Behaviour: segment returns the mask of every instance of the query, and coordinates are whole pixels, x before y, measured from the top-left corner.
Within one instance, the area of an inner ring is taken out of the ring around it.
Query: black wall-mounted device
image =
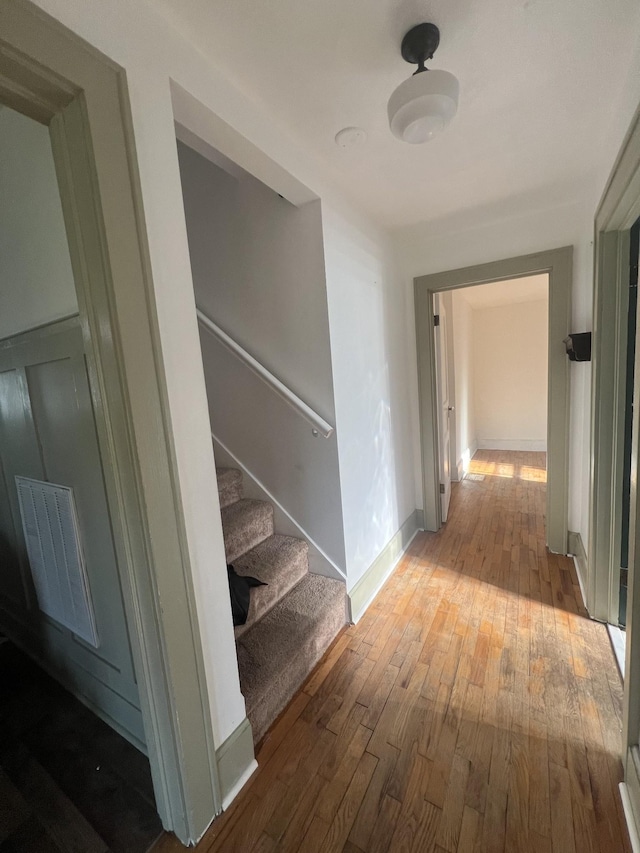
[[[585,332],[583,333],[574,333],[569,335],[564,341],[567,353],[571,361],[586,362],[591,360],[591,332]]]

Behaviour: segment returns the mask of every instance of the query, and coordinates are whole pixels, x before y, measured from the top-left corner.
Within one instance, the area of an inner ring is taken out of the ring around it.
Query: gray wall
[[[320,202],[311,202],[298,209],[247,173],[230,174],[181,143],[177,143],[196,302],[209,317],[330,423],[335,424],[335,415]],[[345,563],[341,497],[336,435],[327,440],[310,436],[312,428],[225,351],[206,331],[201,334],[211,422],[214,435],[264,486],[343,572]]]
[[[8,108],[0,108],[0,339],[51,321],[76,313],[78,309],[49,135],[48,128]]]
[[[0,560],[0,627],[34,656],[61,681],[139,746],[145,742],[121,587],[108,510],[81,333],[78,320],[67,320],[0,343]],[[15,482],[16,474],[73,488],[99,642],[95,649],[39,610],[26,552]]]

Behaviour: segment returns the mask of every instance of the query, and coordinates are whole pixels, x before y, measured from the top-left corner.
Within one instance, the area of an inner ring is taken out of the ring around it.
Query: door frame
[[[622,500],[620,487],[623,473],[624,435],[624,416],[626,385],[629,238],[630,229],[640,214],[640,176],[638,164],[640,160],[639,119],[636,115],[616,162],[595,216],[595,275],[593,301],[593,356],[591,394],[591,424],[590,527],[586,592],[588,609],[593,618],[617,625],[619,609],[619,552],[621,537]]]
[[[138,683],[157,808],[165,828],[173,830],[184,844],[196,842],[222,807],[202,649],[174,452],[158,329],[126,81],[125,71],[29,3],[18,0],[0,7],[0,101],[49,127],[73,270],[113,532]]]
[[[437,329],[434,333],[438,441],[439,479],[441,518],[444,524],[450,503],[452,475],[451,455],[452,447],[455,443],[455,437],[451,434],[455,429],[455,423],[452,417],[454,410],[450,403],[455,403],[455,397],[451,398],[451,385],[452,363],[449,359],[449,343],[448,326],[451,321],[450,315],[451,307],[451,295],[449,291],[441,294],[434,294],[434,312],[439,318]],[[443,391],[448,401],[447,422],[446,426],[444,420],[444,406]],[[445,429],[448,425],[448,454],[445,450]],[[442,342],[443,332],[446,338]],[[447,509],[446,514],[444,510],[445,505]],[[444,360],[441,356],[444,351]]]
[[[620,574],[611,561],[618,540],[620,505],[617,495],[624,442],[624,432],[621,426],[625,377],[622,367],[626,354],[626,326],[629,250],[629,231],[640,215],[640,107],[627,133],[595,216],[595,262],[592,395],[591,482],[589,571],[589,590],[596,617],[609,621],[611,608],[618,605],[617,593],[612,593]],[[640,397],[640,328],[637,327],[635,361],[629,545],[629,582],[628,586],[622,748],[625,781],[620,786],[625,814],[632,836],[639,837],[640,827],[640,581],[636,573],[640,551],[640,406],[636,404]]]
[[[567,554],[568,544],[569,432],[570,381],[569,362],[563,341],[570,332],[573,246],[560,248],[414,278],[414,288],[421,446],[422,454],[422,481],[425,530],[436,531],[442,526],[439,501],[438,444],[436,410],[435,342],[433,320],[433,294],[443,291],[546,273],[549,277],[548,321],[549,331],[547,457],[548,484],[547,488],[546,539],[548,547],[555,553]]]

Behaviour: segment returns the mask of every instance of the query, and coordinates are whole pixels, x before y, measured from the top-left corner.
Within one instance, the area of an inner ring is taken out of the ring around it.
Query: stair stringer
[[[308,556],[310,573],[320,575],[346,583],[346,575],[324,552],[269,491],[263,486],[231,451],[211,433],[214,444],[214,454],[217,467],[225,467],[238,468],[243,472],[243,493],[246,498],[267,501],[273,505],[274,513],[274,526],[277,532],[305,540],[308,544],[309,551]]]

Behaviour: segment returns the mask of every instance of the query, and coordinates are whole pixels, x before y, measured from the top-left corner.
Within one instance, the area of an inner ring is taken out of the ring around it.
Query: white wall
[[[474,309],[472,313],[474,390],[477,440],[479,448],[514,450],[546,450],[547,426],[548,305],[546,300],[499,305]]]
[[[505,202],[502,207],[464,212],[445,221],[415,225],[395,232],[395,246],[404,272],[406,292],[412,293],[412,281],[415,276],[458,268],[570,245],[574,246],[574,267],[572,301],[572,331],[589,331],[591,327],[591,307],[593,280],[593,221],[596,194],[592,186],[582,200],[549,210],[526,210],[526,198],[518,204]],[[570,487],[569,492],[569,529],[581,533],[583,544],[588,542],[590,380],[590,363],[571,363]],[[420,463],[420,452],[416,390],[413,410],[414,426],[414,451],[416,468]],[[417,367],[414,335],[410,344],[412,351],[413,387],[417,389]],[[417,483],[416,503],[422,507],[422,493]]]
[[[461,291],[453,291],[451,295],[454,362],[452,367],[455,378],[455,464],[457,477],[461,478],[468,469],[469,462],[478,447],[475,411],[475,394],[473,360],[472,310]]]
[[[76,313],[78,308],[48,128],[6,107],[0,109],[0,300],[0,339]]]
[[[241,169],[231,174],[180,142],[178,148],[195,296],[200,309],[333,426],[335,420],[320,201],[316,200],[297,207]],[[337,438],[314,438],[310,426],[206,331],[200,330],[212,433],[267,490],[338,569],[337,577],[346,574]]]
[[[331,422],[334,416],[334,407],[320,201],[313,201],[297,207],[252,176],[238,170],[235,177],[184,144],[179,142],[178,149],[194,288],[199,307],[290,388]]]
[[[410,307],[397,270],[390,240],[371,226],[333,207],[323,206],[326,265],[344,523],[348,589],[352,588],[415,509],[413,459],[411,441],[410,365],[406,343],[406,332]]]

